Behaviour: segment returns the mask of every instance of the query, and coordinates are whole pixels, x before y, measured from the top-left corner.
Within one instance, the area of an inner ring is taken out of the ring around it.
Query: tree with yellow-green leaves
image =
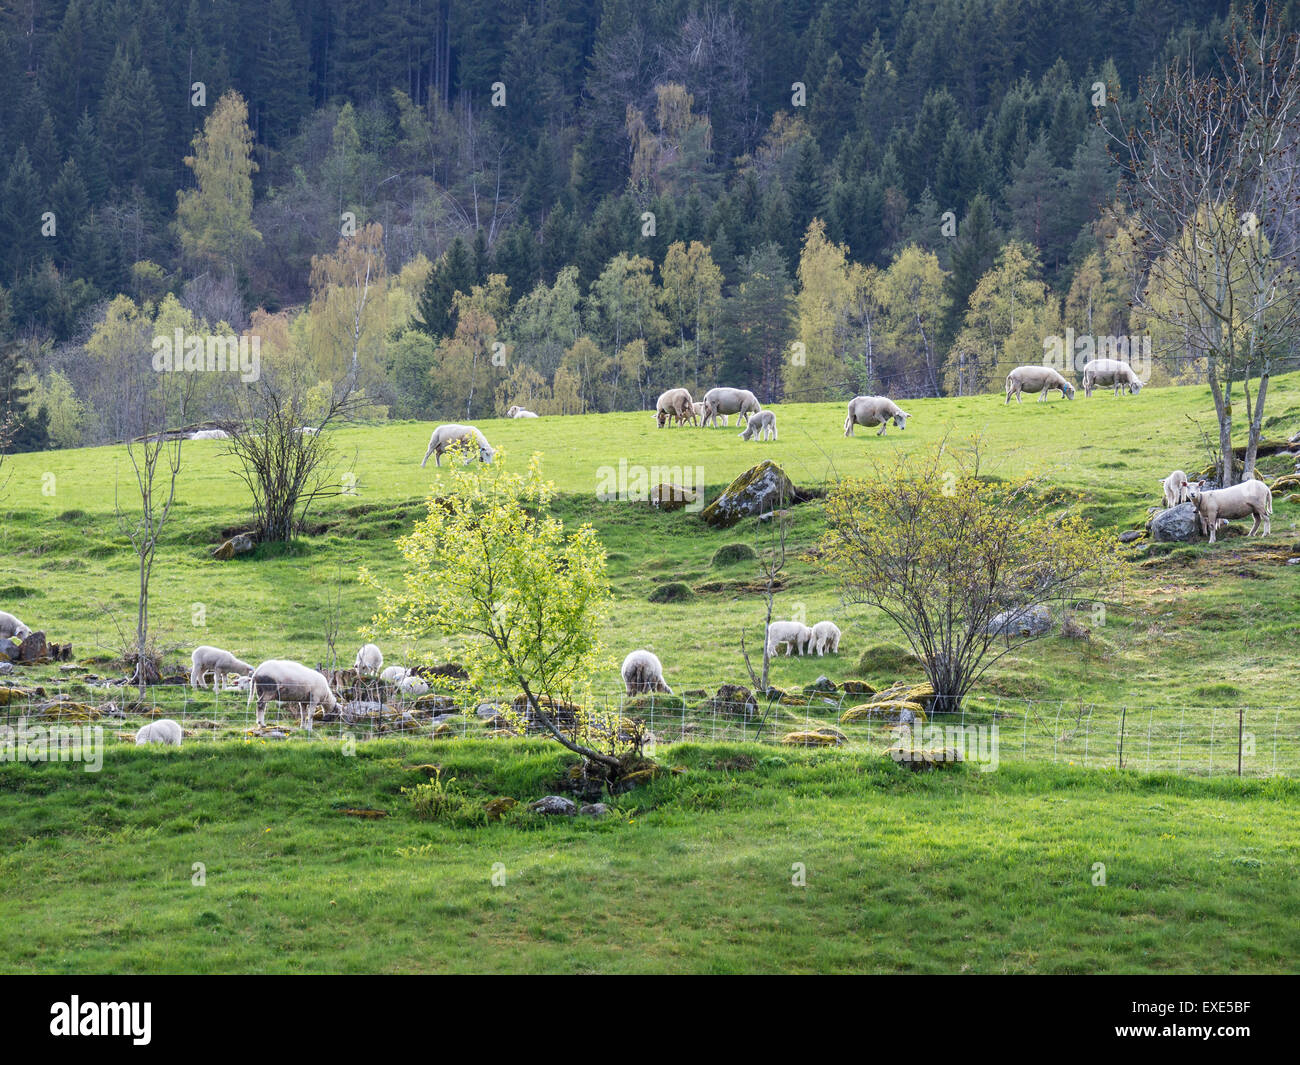
[[[1032,246],[1013,240],[1004,246],[993,267],[980,279],[970,297],[964,317],[964,323],[948,356],[944,387],[949,394],[969,395],[1000,388],[1005,375],[1017,365],[1042,363],[1045,350],[1044,341],[1061,333],[1059,303],[1041,277],[1041,265]]]
[[[718,367],[714,358],[716,351],[717,318],[721,308],[723,275],[713,260],[709,248],[696,240],[689,243],[677,242],[669,247],[660,269],[661,281],[660,300],[670,327],[677,337],[681,384],[694,392],[700,390],[704,381],[716,379]]]
[[[381,377],[385,369],[385,342],[389,319],[386,260],[383,245],[383,228],[376,222],[359,228],[354,236],[341,238],[333,254],[313,256],[310,282],[313,295],[307,311],[306,327],[308,342],[321,379],[338,380],[347,377],[362,381]]]
[[[619,766],[617,726],[574,704],[589,703],[593,677],[607,664],[599,633],[612,604],[604,548],[589,523],[570,533],[550,511],[556,488],[541,476],[540,455],[534,455],[523,474],[513,472],[503,457],[486,466],[449,466],[427,503],[427,514],[397,545],[406,563],[400,589],[387,589],[367,570],[360,571],[361,582],[379,593],[379,608],[372,621],[375,630],[412,645],[443,636],[452,641],[474,694],[507,698],[522,691],[528,724],[539,726],[567,748],[612,770]]]
[[[822,219],[813,219],[806,232],[798,269],[799,291],[795,299],[797,340],[784,367],[784,386],[787,397],[809,402],[841,398],[850,388],[850,379],[856,376],[849,366],[858,359],[861,348],[861,323],[854,314],[859,308],[858,296],[865,279],[863,268],[849,262],[847,246],[828,240]]]
[[[1016,646],[1002,636],[1035,610],[1101,599],[1122,580],[1125,565],[1116,539],[1098,531],[1030,476],[992,481],[980,476],[978,441],[964,450],[943,442],[918,456],[900,452],[880,463],[865,477],[837,482],[826,502],[827,532],[822,540],[819,565],[836,578],[845,601],[875,606],[897,625],[921,662],[935,694],[934,710],[956,711],[987,668]]]
[[[258,168],[251,156],[253,137],[247,123],[247,104],[239,93],[231,89],[220,98],[200,133],[193,140],[194,153],[183,161],[194,173],[197,188],[178,192],[176,223],[185,257],[198,265],[235,275],[250,245],[262,239],[252,222],[253,190],[251,176]]]
[[[892,380],[886,383],[902,383],[912,391],[923,391],[934,396],[940,393],[938,335],[949,304],[945,289],[948,274],[943,270],[935,254],[916,245],[909,245],[901,251],[879,278],[875,296],[882,308],[884,345],[889,354],[888,364]]]
[[[456,326],[454,334],[438,343],[430,373],[441,409],[462,409],[466,419],[492,416],[497,386],[505,379],[510,347],[499,339],[499,322],[503,320],[509,306],[509,291],[504,274],[489,275],[486,284],[473,286],[469,293],[457,293],[454,299]]]

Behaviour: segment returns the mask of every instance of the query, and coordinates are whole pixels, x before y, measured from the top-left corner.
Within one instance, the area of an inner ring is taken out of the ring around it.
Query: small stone
[[[549,795],[530,804],[529,809],[535,812],[547,815],[572,816],[577,812],[577,805],[571,800],[559,795]]]
[[[1121,543],[1131,543],[1139,539],[1143,533],[1139,530],[1128,530],[1120,534],[1119,539]]]
[[[609,807],[604,803],[599,803],[585,804],[579,809],[579,815],[595,818],[599,818],[605,816],[609,813]]]

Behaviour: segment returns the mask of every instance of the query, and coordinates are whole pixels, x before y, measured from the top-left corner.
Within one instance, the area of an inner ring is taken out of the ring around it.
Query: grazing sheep
[[[516,405],[510,407],[505,416],[512,419],[519,418],[538,418],[536,413]]]
[[[480,462],[491,463],[496,453],[482,433],[476,428],[458,424],[446,424],[436,428],[431,436],[428,449],[420,465],[424,468],[430,455],[435,456],[435,465],[439,467],[442,454],[455,445],[466,444],[471,449],[477,445]],[[468,456],[465,461],[470,461]]]
[[[15,616],[6,612],[0,611],[0,637],[8,638],[25,639],[31,632],[30,628]]]
[[[365,673],[373,676],[379,674],[383,666],[383,656],[379,647],[372,643],[367,643],[361,647],[357,653],[354,663],[354,669],[359,673]]]
[[[774,411],[764,410],[753,415],[748,419],[746,427],[739,436],[745,440],[756,438],[760,440],[777,440]]]
[[[671,419],[676,419],[676,424],[680,425],[695,419],[694,405],[688,390],[684,388],[674,388],[666,391],[659,396],[656,405],[656,420],[658,427],[662,428]]]
[[[1021,393],[1025,392],[1039,394],[1038,402],[1044,402],[1052,389],[1059,389],[1066,400],[1073,400],[1075,392],[1074,386],[1056,370],[1048,366],[1034,365],[1016,367],[1006,376],[1006,392],[1004,406],[1014,393],[1018,403],[1022,403]]]
[[[1269,535],[1271,531],[1272,493],[1264,482],[1252,479],[1227,488],[1205,491],[1193,490],[1188,493],[1189,499],[1196,509],[1201,532],[1208,534],[1210,544],[1216,542],[1216,534],[1222,520],[1252,516],[1254,523],[1248,535]]]
[[[220,440],[229,439],[229,433],[223,430],[216,429],[194,431],[188,438],[192,440]]]
[[[799,622],[793,621],[774,621],[768,625],[767,643],[769,656],[775,656],[783,644],[786,649],[786,657],[796,654],[806,654],[813,635],[813,629]]]
[[[818,656],[822,656],[828,651],[833,654],[838,654],[841,632],[833,622],[823,620],[812,627],[811,649],[816,651]]]
[[[384,668],[380,675],[381,681],[394,685],[398,685],[404,678],[411,674],[411,670],[407,667],[394,665]]]
[[[1191,487],[1186,472],[1179,470],[1175,470],[1167,478],[1160,482],[1162,484],[1163,496],[1166,508],[1171,508],[1187,501]]]
[[[1142,384],[1137,375],[1127,363],[1113,359],[1093,359],[1086,363],[1083,369],[1083,385],[1086,397],[1090,397],[1095,386],[1113,386],[1115,396],[1120,395],[1122,388],[1127,387],[1131,394],[1136,394],[1141,390]]]
[[[135,745],[158,744],[180,747],[182,745],[183,731],[179,723],[172,719],[160,719],[144,725],[136,732]]]
[[[428,693],[429,685],[421,676],[409,674],[400,679],[397,685],[399,691],[406,696],[418,696]]]
[[[703,398],[703,418],[701,426],[711,424],[716,428],[718,417],[734,414],[738,415],[738,426],[752,415],[760,412],[761,406],[753,392],[748,390],[725,387],[716,387],[708,391]]]
[[[906,428],[906,420],[912,416],[900,408],[891,400],[882,396],[858,396],[849,402],[847,415],[844,424],[844,435],[851,438],[854,434],[854,428],[858,425],[869,427],[880,425],[877,435],[885,435],[890,419],[901,430]]]
[[[225,650],[207,645],[202,645],[195,648],[192,654],[192,669],[189,681],[194,689],[204,689],[208,687],[204,677],[211,674],[213,687],[219,686],[219,681],[228,674],[233,673],[246,676],[253,672],[253,667]]]
[[[294,434],[307,435],[317,435],[319,432],[319,428],[304,426],[302,427],[298,427],[293,430]]]
[[[324,675],[299,663],[287,660],[266,660],[252,672],[248,703],[250,707],[255,697],[257,702],[257,727],[264,727],[266,704],[270,702],[298,704],[299,724],[305,719],[307,730],[311,732],[315,707],[321,706],[330,711],[338,710],[338,702]]]
[[[665,682],[661,663],[657,656],[648,650],[640,649],[629,653],[622,664],[621,673],[628,696],[646,692],[659,692],[672,695],[672,690]]]

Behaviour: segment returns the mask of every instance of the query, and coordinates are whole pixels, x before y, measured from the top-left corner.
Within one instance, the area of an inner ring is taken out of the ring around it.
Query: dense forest
[[[1140,80],[1176,54],[1210,66],[1230,15],[1228,3],[1154,0],[756,0],[752,3],[405,0],[18,0],[0,19],[0,153],[7,240],[0,248],[0,410],[17,450],[100,442],[140,432],[154,337],[173,333],[256,336],[264,359],[305,359],[323,389],[353,374],[375,417],[491,417],[516,402],[546,414],[648,407],[664,387],[750,386],[763,401],[835,399],[870,390],[900,396],[1000,389],[1000,367],[1041,359],[1044,338],[1065,329],[1121,337],[1145,327],[1130,314],[1131,242],[1098,105],[1140,108]],[[229,409],[224,383],[203,393],[207,417]],[[1300,25],[1300,2],[1281,7],[1288,25]]]

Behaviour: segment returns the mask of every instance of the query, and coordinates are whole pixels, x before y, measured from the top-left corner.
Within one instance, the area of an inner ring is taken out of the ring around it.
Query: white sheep
[[[158,744],[180,747],[182,745],[183,731],[179,723],[171,719],[159,719],[143,726],[136,732],[135,745]]]
[[[712,424],[716,428],[718,417],[734,414],[738,415],[738,425],[748,421],[749,416],[760,412],[761,406],[753,392],[748,390],[726,387],[718,387],[708,390],[703,398],[701,426]]]
[[[1094,359],[1087,362],[1083,369],[1083,385],[1086,397],[1090,397],[1095,386],[1113,386],[1115,396],[1120,395],[1121,389],[1126,387],[1131,394],[1136,394],[1142,389],[1142,383],[1135,372],[1127,363],[1113,359]]]
[[[760,440],[777,440],[774,411],[764,410],[753,415],[748,419],[746,427],[739,436],[745,440],[756,438]]]
[[[818,656],[822,656],[827,652],[838,655],[841,631],[832,621],[820,621],[812,627],[812,636],[810,648],[816,651]]]
[[[621,673],[628,696],[646,692],[660,692],[672,695],[672,689],[665,683],[661,662],[651,651],[640,649],[628,654],[622,664]]]
[[[408,667],[392,665],[384,668],[380,675],[381,681],[394,685],[397,685],[412,672]]]
[[[219,429],[197,430],[187,437],[191,440],[224,440],[230,438],[230,434],[223,430]]]
[[[257,725],[260,729],[265,723],[266,703],[271,702],[297,704],[300,725],[305,717],[307,731],[312,731],[314,710],[319,706],[331,711],[338,710],[338,702],[323,674],[299,663],[287,660],[266,660],[252,672],[248,703],[251,708],[255,697],[257,704]]]
[[[512,419],[521,418],[538,418],[536,413],[516,405],[509,407],[505,417]]]
[[[357,672],[372,675],[378,675],[383,667],[383,656],[379,647],[372,643],[367,643],[361,647],[357,653],[354,663],[354,668]]]
[[[253,667],[226,650],[206,645],[200,645],[194,649],[191,656],[192,664],[190,683],[194,689],[204,689],[208,687],[205,677],[211,673],[213,686],[219,686],[219,681],[228,674],[233,673],[245,676],[252,674]]]
[[[457,444],[467,445],[471,453],[475,446],[478,450],[479,461],[491,464],[496,453],[482,433],[476,428],[458,424],[446,424],[436,428],[431,436],[426,454],[420,465],[423,469],[432,454],[435,458],[435,465],[439,467],[442,454]]]
[[[293,432],[300,435],[316,435],[319,433],[319,429],[315,427],[304,426],[295,428]]]
[[[25,639],[31,633],[31,629],[17,617],[9,613],[0,611],[0,637],[7,638]]]
[[[682,388],[675,388],[663,392],[659,397],[656,404],[656,422],[659,428],[663,427],[674,418],[679,426],[695,419],[694,407],[689,390]]]
[[[767,635],[767,647],[769,656],[775,656],[781,647],[785,645],[787,658],[793,654],[805,655],[813,636],[813,629],[797,621],[774,621],[769,624]]]
[[[882,396],[858,396],[849,402],[847,415],[844,424],[844,435],[851,438],[854,434],[854,428],[858,425],[869,427],[880,425],[877,435],[885,435],[890,419],[901,430],[906,429],[906,420],[912,416],[900,408],[891,400]]]
[[[1044,402],[1051,390],[1059,389],[1066,400],[1073,400],[1075,393],[1074,386],[1062,375],[1051,367],[1039,365],[1027,365],[1014,368],[1006,377],[1004,406],[1014,394],[1019,404],[1023,402],[1021,396],[1022,392],[1039,393],[1038,402]]]
[[[1190,502],[1194,505],[1202,533],[1208,533],[1210,543],[1216,543],[1216,533],[1222,522],[1228,519],[1252,516],[1255,521],[1248,535],[1269,535],[1271,531],[1272,497],[1270,489],[1264,482],[1252,479],[1227,488],[1205,491],[1193,490],[1188,493]]]
[[[429,684],[421,677],[414,674],[408,674],[400,679],[397,685],[399,691],[404,695],[410,697],[419,696],[425,694],[429,691]]]
[[[1179,470],[1175,470],[1166,478],[1161,481],[1163,496],[1166,508],[1171,508],[1187,501],[1191,487],[1186,472]]]

